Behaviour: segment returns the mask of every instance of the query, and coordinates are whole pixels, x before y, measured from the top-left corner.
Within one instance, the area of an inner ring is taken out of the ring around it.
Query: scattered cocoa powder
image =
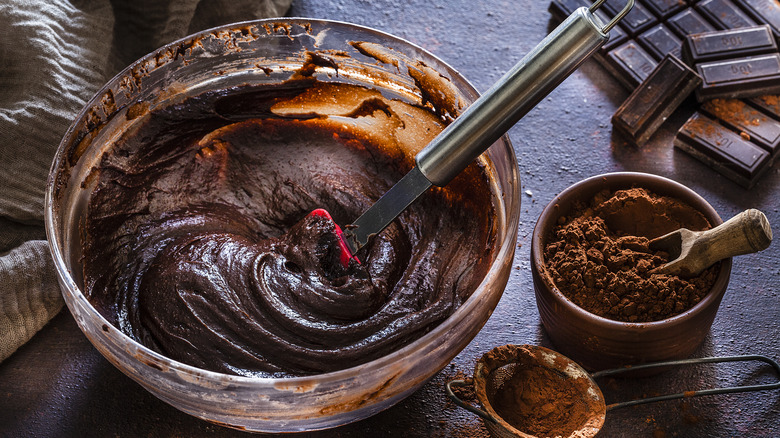
[[[758,97],[758,99],[762,100],[766,105],[774,107],[775,111],[776,112],[780,112],[780,95],[766,95]]]
[[[759,126],[763,120],[768,119],[758,111],[747,105],[744,101],[736,99],[713,99],[703,103],[702,108],[716,117],[726,121],[735,125],[752,126]]]
[[[693,137],[712,137],[717,134],[716,126],[699,117],[692,117],[685,123],[684,127],[689,133]]]
[[[508,423],[518,430],[541,438],[555,436],[569,436],[587,421],[591,414],[582,400],[582,395],[571,380],[560,373],[542,366],[532,366],[517,369],[512,376],[497,389],[491,403],[495,411]]]
[[[477,398],[474,391],[473,382],[473,378],[465,376],[465,375],[462,371],[458,371],[455,375],[451,380],[463,380],[465,384],[456,386],[453,384],[452,389],[453,393],[461,400],[468,403],[473,403],[477,401]]]
[[[699,424],[702,420],[695,408],[689,403],[683,401],[680,405],[680,410],[682,414],[683,421],[688,424]]]
[[[645,322],[662,320],[686,311],[700,301],[710,290],[719,271],[719,263],[709,268],[697,277],[686,279],[671,275],[649,273],[652,269],[669,262],[669,254],[662,251],[651,251],[648,247],[649,240],[683,227],[696,231],[710,228],[710,224],[700,212],[676,199],[656,195],[642,188],[634,188],[615,192],[601,191],[586,205],[577,205],[570,217],[562,217],[545,247],[545,262],[554,283],[564,295],[581,308],[600,316],[624,322]]]

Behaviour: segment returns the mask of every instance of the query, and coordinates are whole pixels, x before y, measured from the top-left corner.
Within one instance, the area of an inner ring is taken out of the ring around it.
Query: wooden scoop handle
[[[701,256],[705,261],[704,266],[709,266],[720,260],[730,257],[760,251],[768,247],[772,240],[772,231],[767,218],[761,211],[754,209],[747,209],[715,228],[702,232],[697,238],[696,246],[700,246]]]

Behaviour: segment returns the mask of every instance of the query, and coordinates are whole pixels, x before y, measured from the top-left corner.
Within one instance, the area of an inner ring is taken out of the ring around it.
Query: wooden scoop
[[[691,231],[685,228],[680,229],[654,239],[649,242],[650,250],[662,250],[668,252],[673,260],[649,272],[653,273],[675,275],[683,277],[694,277],[716,262],[729,257],[761,251],[770,245],[772,238],[772,232],[767,218],[761,211],[754,209],[748,209],[737,215],[720,225],[712,229],[704,231]]]

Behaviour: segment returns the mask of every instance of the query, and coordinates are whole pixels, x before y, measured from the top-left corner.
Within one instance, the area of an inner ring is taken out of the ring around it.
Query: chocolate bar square
[[[659,21],[644,5],[641,0],[635,0],[634,6],[631,10],[620,22],[621,26],[625,29],[630,36],[634,36],[649,28]],[[610,2],[604,3],[603,7],[613,16],[618,14],[626,4],[626,0],[619,0],[616,2]]]
[[[716,30],[711,24],[710,24],[693,9],[686,9],[667,20],[667,26],[681,37],[684,37],[690,34],[693,34]]]
[[[729,0],[702,0],[696,6],[696,10],[704,17],[721,29],[733,29],[745,27],[755,26],[756,22],[745,14],[745,13]]]
[[[606,56],[607,62],[604,66],[612,71],[614,75],[624,81],[624,85],[629,89],[633,89],[648,77],[658,63],[643,49],[633,39],[618,47],[610,51]]]
[[[674,140],[674,146],[690,154],[737,183],[747,188],[752,187],[760,177],[771,165],[770,155],[767,151],[752,143],[706,116],[696,112],[679,130]]]
[[[655,59],[662,59],[666,54],[670,54],[681,60],[682,41],[670,31],[664,24],[659,24],[639,35],[637,39],[648,52],[653,55]]]
[[[651,10],[655,15],[661,18],[666,18],[683,9],[687,6],[684,0],[647,0],[646,2],[647,8]]]
[[[780,96],[776,95],[764,95],[762,96],[755,97],[748,100],[753,106],[760,109],[775,119],[780,121]]]
[[[701,80],[696,73],[681,61],[672,55],[667,55],[651,73],[634,91],[624,102],[612,117],[613,126],[636,144],[641,145],[647,141],[668,117],[693,90],[700,84]]]

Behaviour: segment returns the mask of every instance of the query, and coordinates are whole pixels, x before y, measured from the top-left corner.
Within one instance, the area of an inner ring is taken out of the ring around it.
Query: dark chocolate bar
[[[604,66],[613,71],[616,76],[625,81],[625,85],[629,88],[633,89],[648,77],[658,63],[633,40],[629,41],[618,47],[610,51],[607,55],[608,63]]]
[[[777,52],[778,47],[768,25],[757,26],[735,29],[707,32],[698,34],[688,35],[684,41],[682,55],[684,60],[691,66],[704,62],[746,57],[753,55]]]
[[[612,117],[612,124],[636,144],[641,145],[646,142],[666,119],[679,105],[701,82],[699,76],[681,61],[672,55],[667,55],[651,73],[645,81],[639,85]]]
[[[780,39],[780,1],[776,0],[741,0],[740,4],[745,10],[749,14],[758,22],[768,24],[771,28],[776,38]]]
[[[709,31],[738,28],[759,24],[768,24],[777,39],[780,39],[780,0],[635,0],[635,11],[631,13],[612,30],[610,39],[594,57],[627,88],[633,90],[639,83],[635,69],[628,69],[627,63],[616,62],[616,58],[624,58],[623,54],[615,55],[611,53],[618,48],[625,50],[624,44],[630,39],[636,41],[656,62],[668,53],[677,55],[678,49],[673,38],[669,38],[670,31],[678,39],[684,40],[687,35]],[[590,6],[590,0],[551,0],[549,10],[560,20],[564,20],[577,6]],[[600,18],[604,19],[602,9],[609,11],[608,16],[612,16],[625,5],[626,0],[609,0],[597,12],[602,12]]]
[[[656,59],[661,59],[667,54],[671,54],[681,60],[681,55],[682,41],[671,32],[667,27],[662,24],[658,24],[637,37],[637,41]]]
[[[702,80],[702,84],[696,91],[697,99],[701,102],[708,99],[719,98],[738,98],[780,93],[780,54],[775,53],[742,58],[708,62],[697,64],[696,69]]]
[[[777,152],[780,148],[780,122],[772,119],[742,100],[730,99],[713,99],[702,104],[701,109],[712,117],[718,119],[726,126],[739,133],[742,137],[755,143],[767,150],[773,158],[777,156]]]
[[[700,14],[721,29],[735,29],[745,27],[755,26],[756,22],[750,18],[740,9],[733,3],[729,0],[702,0],[696,4],[695,8]]]
[[[678,132],[674,140],[674,146],[690,154],[739,184],[747,188],[752,187],[758,179],[771,165],[771,160],[768,152],[713,120],[696,112],[683,126]]]
[[[696,12],[692,9],[686,9],[670,18],[667,20],[667,24],[671,30],[677,33],[679,37],[684,37],[690,34],[693,34],[716,30],[715,28]]]
[[[670,54],[684,56],[685,51],[682,47],[688,35],[718,30],[735,29],[765,24],[769,26],[776,40],[780,45],[780,0],[635,0],[635,10],[611,31],[610,39],[593,57],[629,90],[633,90],[642,83],[665,55]],[[755,117],[752,123],[741,127],[733,120],[736,115],[714,114],[721,122],[716,124],[718,130],[729,133],[725,138],[738,141],[729,149],[734,152],[732,158],[720,158],[714,167],[722,169],[744,185],[752,185],[758,176],[767,166],[760,158],[752,171],[744,164],[726,164],[742,156],[739,151],[760,149],[775,159],[780,156],[772,139],[780,119],[780,95],[769,95],[743,99],[749,106],[759,110],[766,118]],[[742,76],[732,73],[732,79],[740,78],[729,84],[718,84],[697,95],[698,99],[719,97],[714,91],[727,92],[726,96],[751,95],[764,92],[780,94],[779,90],[772,87],[772,79],[756,79],[757,73],[755,69]],[[590,6],[590,0],[551,0],[550,11],[557,19],[564,20],[577,6]],[[654,131],[647,121],[639,122],[636,115],[631,128],[618,128],[634,139],[643,140],[642,130],[648,133]],[[716,162],[706,154],[699,152],[679,135],[678,144],[706,162]],[[608,0],[603,9],[613,16],[624,6],[627,0]],[[762,56],[758,52],[743,52],[731,56]],[[746,65],[738,63],[733,66],[738,74]],[[602,21],[607,21],[601,9],[596,13]],[[701,62],[724,61],[726,56]],[[735,166],[743,171],[728,170],[730,166]],[[647,111],[653,110],[648,103]]]

